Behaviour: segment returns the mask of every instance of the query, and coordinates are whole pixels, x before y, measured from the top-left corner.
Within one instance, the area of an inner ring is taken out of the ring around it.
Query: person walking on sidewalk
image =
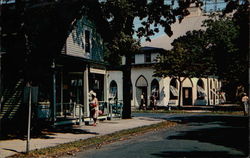
[[[242,98],[242,102],[244,106],[244,115],[247,115],[248,113],[248,103],[249,99],[246,93],[244,93]]]
[[[99,114],[99,104],[98,100],[96,96],[96,93],[94,92],[91,93],[92,99],[90,103],[91,113],[90,111],[91,117],[91,119],[92,117],[94,122],[93,126],[96,126],[97,119]]]

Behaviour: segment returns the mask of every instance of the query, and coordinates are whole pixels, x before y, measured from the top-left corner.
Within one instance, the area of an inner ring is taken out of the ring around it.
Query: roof
[[[145,47],[141,47],[140,50],[142,51],[146,51],[159,50],[161,51],[164,50],[164,49],[156,47],[152,47],[146,46]]]
[[[168,35],[163,35],[154,39],[151,39],[151,42],[146,41],[148,42],[141,43],[142,48],[143,47],[154,48],[161,48],[167,50],[173,49],[171,43],[177,38],[186,34],[186,32],[194,30],[200,30],[200,29],[204,30],[205,28],[206,27],[202,27],[202,22],[206,19],[208,19],[208,16],[202,15],[197,15],[191,14],[191,15],[184,18],[180,24],[178,21],[170,26],[173,32],[173,34],[170,38]]]

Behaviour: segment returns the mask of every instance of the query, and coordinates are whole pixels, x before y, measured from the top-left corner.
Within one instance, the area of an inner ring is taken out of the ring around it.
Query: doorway
[[[141,104],[141,95],[143,95],[145,105],[147,108],[147,93],[148,83],[145,77],[141,75],[137,80],[136,83],[136,97],[138,105],[138,108]]]
[[[192,105],[192,88],[190,87],[183,87],[183,96],[182,94],[183,98],[183,105]]]

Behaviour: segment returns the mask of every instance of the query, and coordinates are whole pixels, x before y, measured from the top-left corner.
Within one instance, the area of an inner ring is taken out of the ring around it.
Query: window
[[[175,100],[179,99],[178,98],[178,93],[177,82],[175,78],[171,80],[170,85],[170,99]]]
[[[148,53],[143,55],[145,55],[145,62],[151,62],[151,55],[152,54]]]
[[[155,78],[151,83],[151,95],[153,95],[158,101],[160,99],[159,92],[159,83]]]
[[[203,100],[203,98],[204,100],[206,95],[205,92],[204,87],[204,83],[200,78],[197,83],[197,99]]]
[[[86,30],[85,31],[85,49],[86,53],[90,53],[90,31]]]
[[[113,79],[113,82],[112,80],[110,84],[109,97],[112,98],[117,98],[118,97],[117,94],[117,84]]]

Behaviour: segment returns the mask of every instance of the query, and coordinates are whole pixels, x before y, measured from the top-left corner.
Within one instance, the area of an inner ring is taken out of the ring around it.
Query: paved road
[[[78,153],[75,157],[94,158],[106,157],[109,158],[132,158],[171,157],[219,157],[217,158],[226,157],[247,157],[249,149],[248,118],[239,116],[204,115],[186,115],[146,114],[150,117],[160,117],[163,119],[174,120],[180,123],[178,126],[172,128],[159,131],[155,131],[141,136],[138,136],[133,139],[117,142],[107,145],[102,146],[100,149],[93,149]],[[137,115],[146,115],[144,114],[134,114]]]

